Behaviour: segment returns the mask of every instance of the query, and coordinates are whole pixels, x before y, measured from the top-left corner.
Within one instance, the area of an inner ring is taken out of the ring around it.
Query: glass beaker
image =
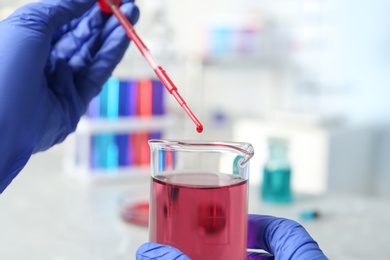
[[[174,246],[194,260],[206,259],[221,260],[229,259],[242,260],[246,259],[247,233],[247,190],[249,170],[249,160],[254,154],[252,145],[248,143],[159,140],[149,140],[151,151],[151,188],[149,222],[149,241]]]

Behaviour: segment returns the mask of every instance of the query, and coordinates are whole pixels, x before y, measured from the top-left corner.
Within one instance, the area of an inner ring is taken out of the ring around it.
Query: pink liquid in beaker
[[[179,249],[194,260],[207,259],[230,259],[241,260],[246,259],[247,221],[247,181],[236,175],[206,173],[198,174],[183,173],[185,174],[170,174],[153,178],[152,185],[152,198],[150,206],[150,220],[149,225],[150,241],[170,245]]]

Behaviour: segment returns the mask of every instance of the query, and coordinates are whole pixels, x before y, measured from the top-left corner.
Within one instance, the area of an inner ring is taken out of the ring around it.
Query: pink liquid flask
[[[173,141],[150,140],[149,143],[152,149],[152,164],[151,193],[149,213],[149,237],[150,241],[173,246],[177,248],[194,260],[218,260],[227,259],[242,260],[246,259],[247,227],[247,185],[248,161],[253,154],[252,145],[247,147],[243,144],[244,149],[239,148],[239,153],[247,152],[249,154],[237,155],[235,148],[240,145],[228,143],[229,147],[222,145],[194,142],[171,145]],[[220,164],[227,164],[231,172],[221,172]],[[238,164],[244,162],[244,166],[234,167],[234,163]],[[197,164],[196,159],[201,162]]]

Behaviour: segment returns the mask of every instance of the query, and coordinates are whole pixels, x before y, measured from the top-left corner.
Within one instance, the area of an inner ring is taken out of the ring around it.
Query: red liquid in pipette
[[[108,5],[112,12],[124,29],[127,35],[134,43],[137,46],[141,53],[152,67],[158,77],[169,92],[177,101],[183,109],[195,124],[197,132],[200,133],[203,131],[203,126],[187,105],[185,101],[178,92],[176,87],[163,68],[157,64],[155,60],[152,56],[149,50],[137,34],[133,27],[124,14],[120,10],[118,6],[118,1],[110,0],[103,0],[107,5],[106,5],[100,1],[101,6],[103,11],[107,11],[107,6]]]

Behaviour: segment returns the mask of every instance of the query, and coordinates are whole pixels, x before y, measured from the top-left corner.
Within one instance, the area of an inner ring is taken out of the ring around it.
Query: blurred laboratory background
[[[62,143],[45,152],[36,154],[0,198],[0,259],[42,259],[63,260],[134,259],[136,249],[147,240],[147,204],[149,193],[149,148],[147,140],[156,138],[252,142],[256,156],[251,160],[249,202],[249,212],[290,218],[299,222],[307,229],[330,259],[388,259],[390,235],[390,3],[385,0],[370,1],[334,0],[197,0],[135,0],[142,14],[135,28],[153,54],[169,74],[188,105],[204,126],[204,133],[198,134],[193,123],[156,77],[135,46],[131,46],[98,97],[93,100],[75,132]],[[4,19],[18,7],[32,1],[26,0],[0,1],[0,19]]]

